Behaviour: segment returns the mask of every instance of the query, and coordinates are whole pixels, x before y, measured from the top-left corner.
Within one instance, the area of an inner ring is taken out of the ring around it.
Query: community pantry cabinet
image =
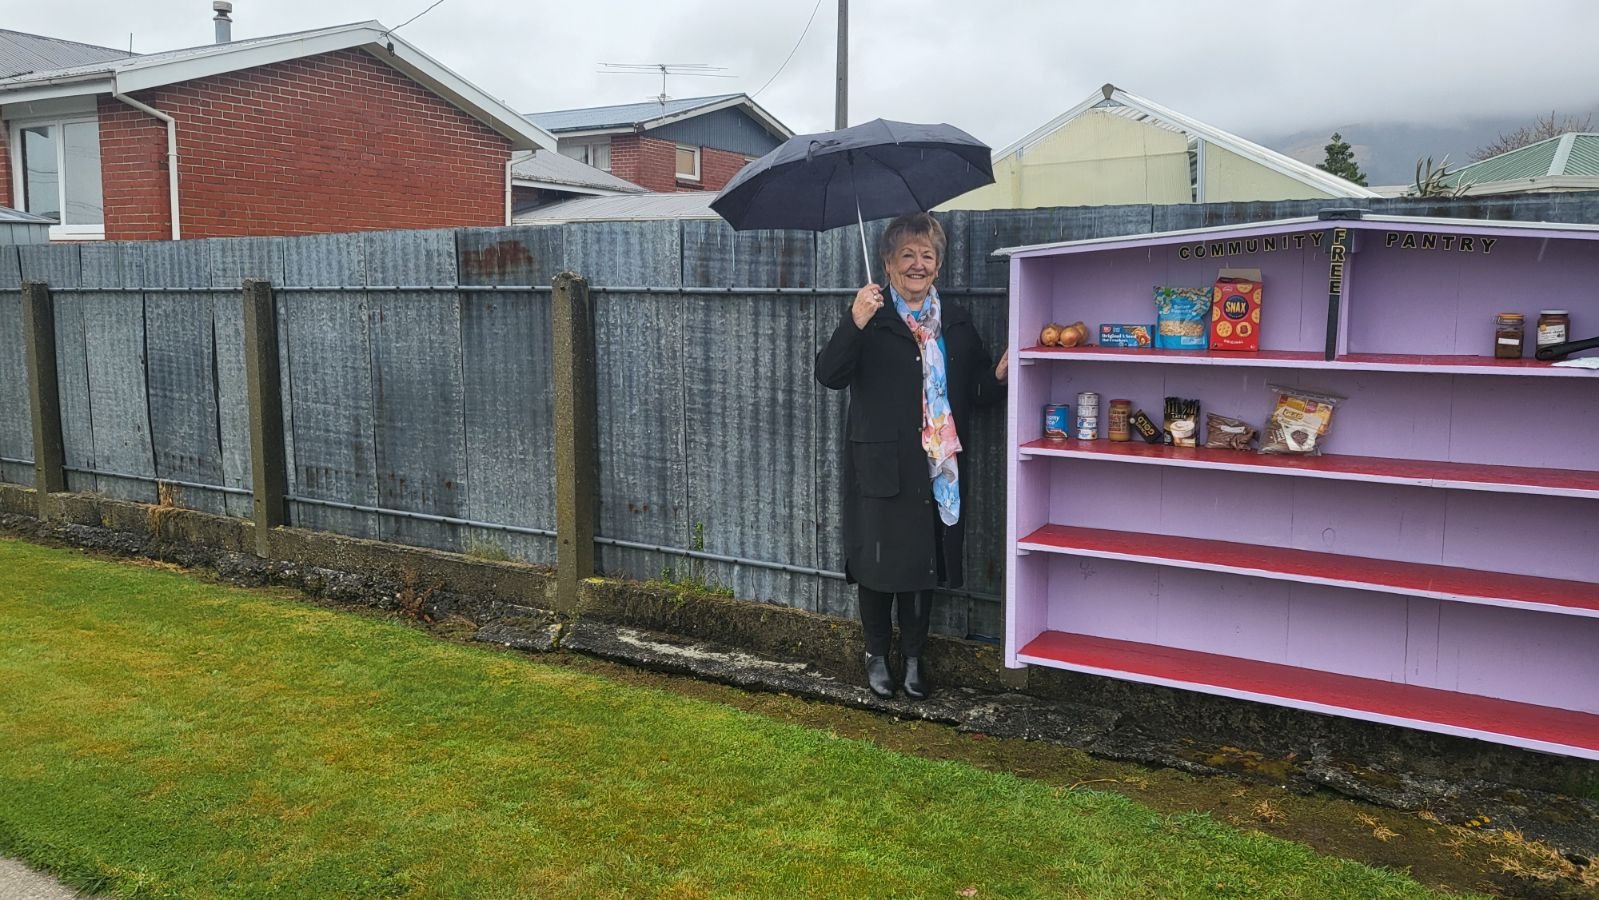
[[[1599,228],[1368,216],[1349,220],[1305,219],[1003,250],[1011,257],[1013,387],[1010,396],[1006,662],[1049,666],[1459,735],[1581,757],[1599,757],[1599,370],[1534,361],[1532,324],[1542,308],[1569,309],[1573,338],[1599,333]],[[1320,458],[1106,442],[1044,439],[1042,408],[1085,392],[1130,400],[1159,423],[1164,396],[1196,397],[1210,411],[1263,425],[1274,397],[1269,383],[1341,394]],[[1154,286],[1210,286],[1221,268],[1260,268],[1265,291],[1258,353],[1036,346],[1045,323],[1153,323]],[[1524,312],[1529,326],[1525,359],[1494,359],[1495,315]]]

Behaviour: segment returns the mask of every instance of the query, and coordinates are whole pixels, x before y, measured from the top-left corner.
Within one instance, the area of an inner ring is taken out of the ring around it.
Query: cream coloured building
[[[1015,143],[993,154],[994,184],[972,191],[938,208],[943,209],[1002,209],[1064,206],[1378,197],[1376,192],[1106,84],[1090,98]]]

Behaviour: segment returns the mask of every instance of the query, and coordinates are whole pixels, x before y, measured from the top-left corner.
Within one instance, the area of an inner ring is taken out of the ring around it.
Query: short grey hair
[[[945,256],[946,238],[943,228],[933,216],[925,212],[919,212],[900,216],[891,221],[879,240],[879,256],[885,262],[907,242],[914,238],[925,238],[932,244],[940,264]]]

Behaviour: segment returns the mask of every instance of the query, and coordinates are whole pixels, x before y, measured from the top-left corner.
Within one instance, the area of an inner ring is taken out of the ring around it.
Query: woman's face
[[[901,243],[885,261],[885,266],[891,286],[909,302],[918,302],[925,297],[931,288],[939,270],[938,254],[933,244],[924,237],[914,236]]]

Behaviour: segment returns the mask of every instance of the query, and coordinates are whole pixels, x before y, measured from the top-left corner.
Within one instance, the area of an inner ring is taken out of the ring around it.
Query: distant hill
[[[1335,131],[1351,144],[1354,156],[1371,186],[1411,183],[1414,179],[1416,160],[1430,156],[1437,162],[1447,153],[1452,170],[1470,162],[1471,153],[1505,134],[1531,122],[1540,112],[1526,115],[1476,119],[1456,125],[1434,125],[1405,122],[1374,122],[1331,125],[1326,128],[1257,140],[1266,146],[1308,163],[1317,164],[1325,159],[1325,146]],[[1599,129],[1599,101],[1588,110],[1560,110],[1559,115],[1593,116],[1594,129]]]

